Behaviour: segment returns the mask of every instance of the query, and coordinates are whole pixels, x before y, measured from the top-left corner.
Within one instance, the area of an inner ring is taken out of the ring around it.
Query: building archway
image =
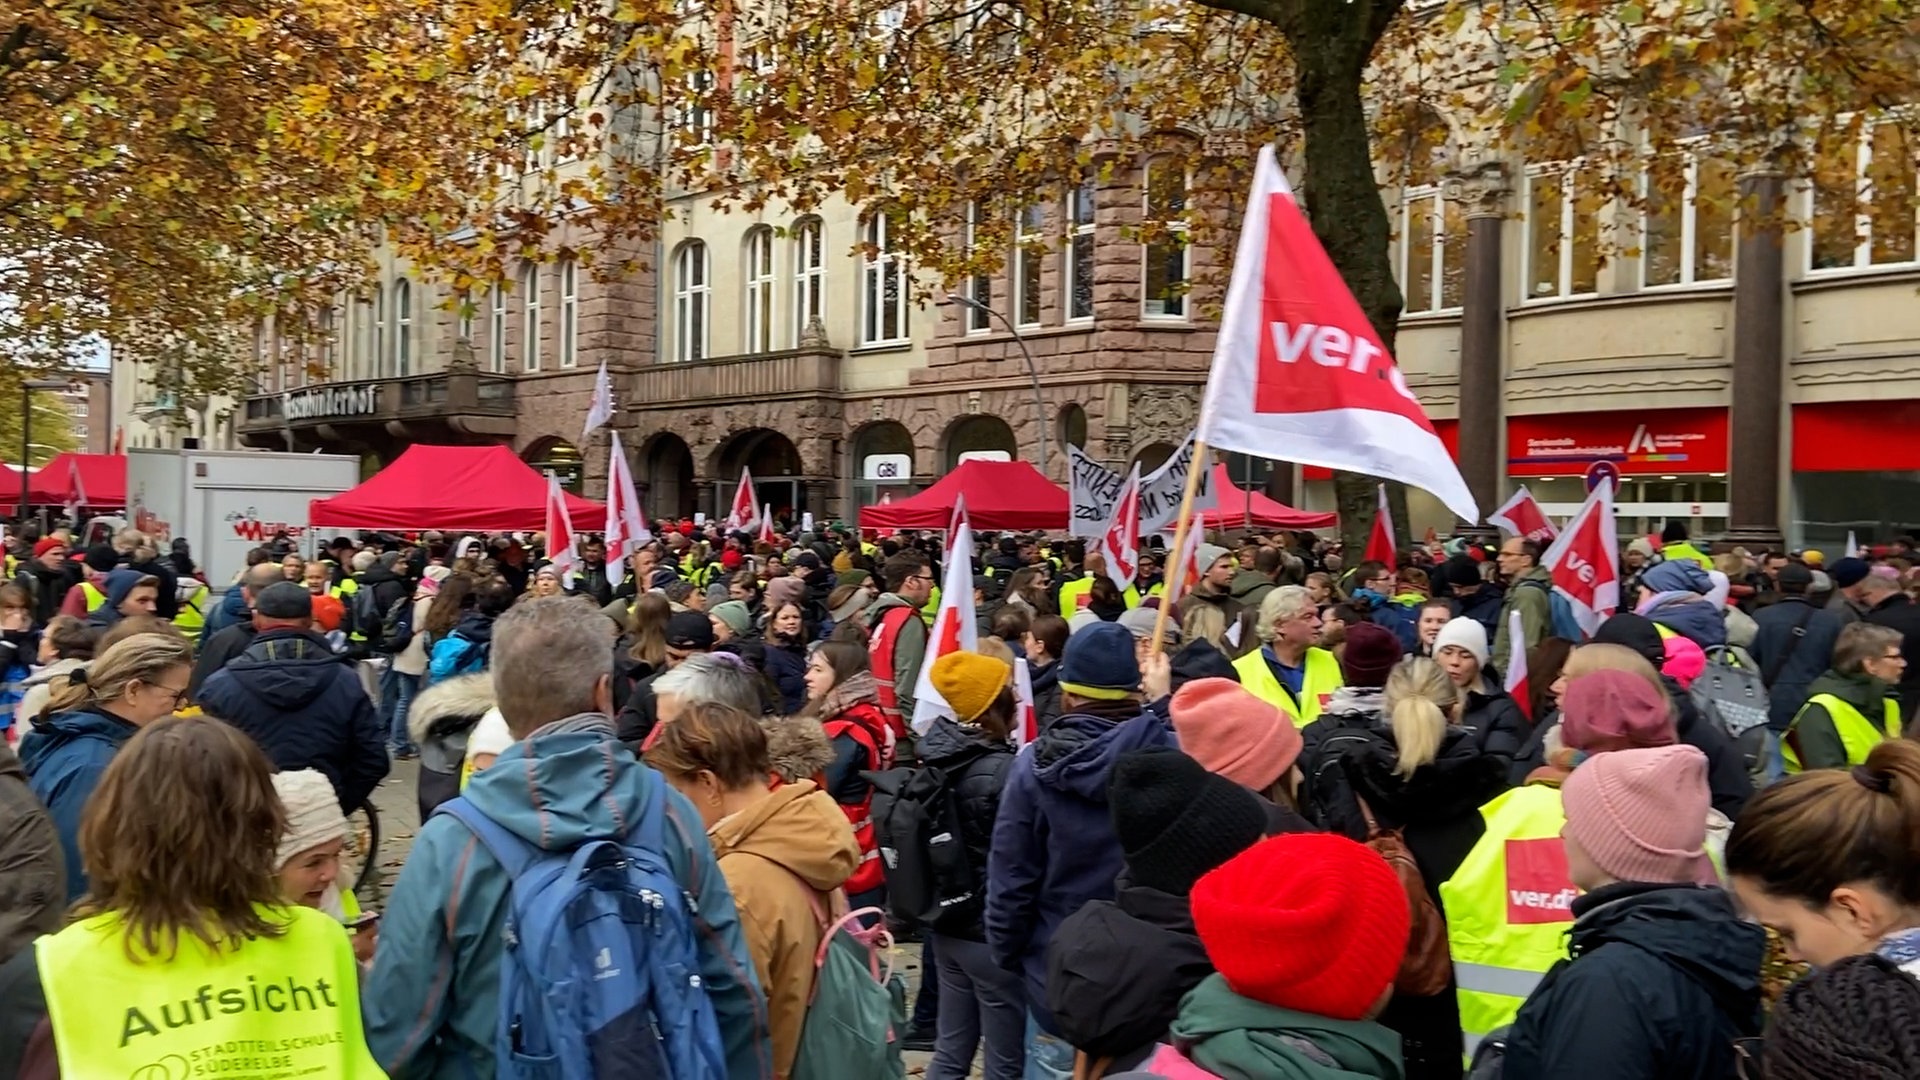
[[[960,417],[949,428],[946,436],[945,465],[948,471],[958,467],[962,461],[976,458],[1009,461],[1019,458],[1019,449],[1012,428],[1001,417],[986,415]]]
[[[1138,464],[1141,474],[1145,476],[1161,468],[1179,448],[1170,442],[1153,442],[1139,449],[1133,456],[1133,462]]]
[[[884,493],[898,500],[915,492],[916,448],[908,428],[896,421],[883,420],[871,423],[858,430],[852,438],[851,505],[855,513],[859,507],[876,504]]]
[[[579,449],[565,438],[547,437],[533,442],[522,454],[522,460],[537,471],[544,473],[550,472],[559,477],[562,487],[576,495],[583,494],[584,476],[583,462]]]
[[[795,444],[782,433],[767,428],[752,428],[733,434],[720,444],[713,458],[717,505],[707,511],[723,519],[727,517],[743,467],[752,474],[755,501],[771,508],[776,517],[795,519],[804,511],[820,509],[808,505],[803,461]]]
[[[690,519],[698,508],[694,479],[695,473],[692,451],[683,438],[671,432],[660,432],[648,439],[641,448],[638,475],[641,502],[653,519]]]
[[[1069,446],[1085,449],[1088,437],[1088,419],[1085,409],[1077,403],[1069,403],[1061,407],[1057,415],[1057,442],[1063,451]]]

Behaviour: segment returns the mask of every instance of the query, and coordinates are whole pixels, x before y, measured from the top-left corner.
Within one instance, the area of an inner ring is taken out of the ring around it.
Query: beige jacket
[[[834,894],[858,866],[861,851],[840,805],[808,779],[776,789],[759,802],[716,823],[708,832],[718,864],[732,892],[749,949],[768,1004],[775,1076],[783,1079],[791,1073],[814,980],[814,956],[822,937],[816,910],[836,913],[844,911],[844,901]]]

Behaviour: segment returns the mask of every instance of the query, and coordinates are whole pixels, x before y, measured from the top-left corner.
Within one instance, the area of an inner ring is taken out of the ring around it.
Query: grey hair
[[[697,704],[717,704],[740,710],[753,717],[762,714],[761,677],[740,657],[725,653],[695,654],[656,678],[651,686],[657,699],[671,697],[682,707]]]
[[[1308,591],[1304,586],[1288,585],[1276,588],[1267,594],[1260,604],[1258,624],[1256,628],[1261,642],[1271,642],[1277,624],[1297,618],[1313,607]]]
[[[576,597],[556,596],[523,601],[497,617],[488,664],[497,705],[516,740],[553,721],[600,710],[596,698],[600,680],[612,674],[614,627],[591,603]]]
[[[255,593],[275,583],[284,580],[284,575],[279,561],[267,561],[249,568],[243,581],[243,586],[250,591]]]
[[[351,560],[351,567],[354,572],[363,573],[373,568],[379,558],[377,554],[369,550],[362,550],[354,555]]]

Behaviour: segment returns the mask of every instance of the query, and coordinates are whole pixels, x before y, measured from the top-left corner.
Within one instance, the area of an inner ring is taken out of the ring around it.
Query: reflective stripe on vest
[[[80,585],[86,604],[86,610],[89,614],[101,607],[107,599],[106,594],[89,581],[83,581]]]
[[[897,738],[902,735],[905,729],[896,682],[894,655],[902,627],[917,614],[913,609],[903,606],[887,608],[883,613],[869,640],[870,671],[875,682],[877,705]]]
[[[1508,791],[1481,808],[1486,833],[1440,889],[1455,977],[1462,1030],[1469,1057],[1480,1041],[1497,1028],[1512,1023],[1525,999],[1554,964],[1566,957],[1564,938],[1573,921],[1570,905],[1577,892],[1569,878],[1561,830],[1565,822],[1559,789],[1533,784]]]
[[[1062,618],[1071,619],[1085,603],[1080,599],[1090,593],[1093,580],[1089,577],[1083,577],[1079,579],[1062,583],[1058,592],[1060,614]]]
[[[878,842],[871,812],[875,789],[869,784],[865,796],[858,804],[839,804],[853,831],[861,852],[860,863],[842,886],[848,894],[855,895],[881,887],[885,882],[885,868],[879,860]],[[829,738],[844,734],[860,745],[870,756],[876,771],[892,768],[895,760],[893,733],[886,731],[884,744],[869,727],[854,719],[830,719],[822,726]]]
[[[127,957],[120,915],[111,913],[88,919],[35,942],[38,968],[61,1074],[68,1077],[165,1078],[196,1076],[309,1076],[365,1080],[385,1076],[366,1047],[358,996],[358,974],[347,935],[331,917],[314,909],[297,907],[261,912],[286,926],[282,936],[251,939],[237,949],[213,950],[191,934],[181,934],[176,954],[165,962],[136,963]]]
[[[1899,738],[1902,733],[1899,702],[1890,695],[1883,700],[1884,730],[1877,728],[1853,705],[1830,693],[1812,696],[1802,708],[1802,714],[1808,705],[1818,704],[1825,708],[1844,747],[1848,765],[1862,765],[1873,747],[1889,738]],[[1790,736],[1782,742],[1782,753],[1787,773],[1803,772],[1796,742],[1791,736],[1791,727]],[[1801,714],[1796,714],[1793,724],[1797,726]]]
[[[172,625],[191,641],[199,638],[205,622],[205,606],[210,597],[210,590],[203,583],[186,598],[181,600]]]
[[[353,598],[358,593],[359,585],[353,577],[347,577],[339,584],[329,589],[328,594],[341,602],[345,613],[343,619],[350,624],[354,623],[352,617],[354,606]],[[362,629],[355,625],[349,635],[349,640],[364,642],[366,637]]]
[[[1305,655],[1301,701],[1297,700],[1271,669],[1262,649],[1257,649],[1232,662],[1242,686],[1257,697],[1283,710],[1301,729],[1318,718],[1331,695],[1345,684],[1338,663],[1330,651],[1310,646]]]

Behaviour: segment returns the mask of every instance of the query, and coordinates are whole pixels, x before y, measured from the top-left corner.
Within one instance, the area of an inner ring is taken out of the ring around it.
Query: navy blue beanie
[[[1119,700],[1139,689],[1141,675],[1135,655],[1134,635],[1117,623],[1097,622],[1076,631],[1069,638],[1060,663],[1058,681],[1062,692],[1093,700]]]

